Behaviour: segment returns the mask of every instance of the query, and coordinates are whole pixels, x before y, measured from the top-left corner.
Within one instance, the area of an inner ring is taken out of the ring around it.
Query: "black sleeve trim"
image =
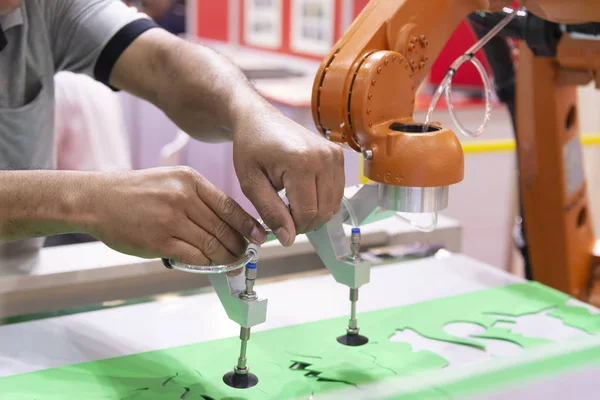
[[[104,48],[99,56],[94,69],[94,75],[95,79],[110,87],[109,83],[109,79],[113,68],[121,55],[137,37],[146,31],[153,28],[160,27],[153,21],[146,18],[142,18],[129,23],[120,29],[109,41]]]
[[[0,26],[0,51],[1,51],[5,48],[7,44],[7,40],[1,25]]]

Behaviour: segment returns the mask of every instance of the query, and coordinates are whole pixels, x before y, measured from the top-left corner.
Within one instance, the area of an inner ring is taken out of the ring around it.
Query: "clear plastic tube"
[[[446,100],[450,115],[457,129],[464,135],[472,137],[479,137],[486,129],[491,117],[492,107],[492,92],[490,79],[482,63],[476,57],[470,57],[468,60],[475,66],[480,75],[484,85],[485,109],[484,119],[482,123],[475,131],[471,131],[464,127],[464,126],[459,120],[452,102],[451,89],[451,79],[445,90]],[[466,62],[464,59],[459,66]]]
[[[444,77],[441,83],[436,90],[433,96],[426,114],[425,120],[423,128],[423,132],[428,132],[429,124],[430,126],[432,116],[435,109],[442,95],[448,86],[449,87],[452,79],[456,72],[450,69]]]
[[[357,217],[351,204],[349,200],[344,195],[342,198],[342,204],[348,213],[351,225],[353,228],[357,228],[359,226]]]
[[[219,265],[201,266],[182,263],[173,260],[169,260],[170,266],[174,269],[186,272],[200,274],[218,274],[230,272],[242,268],[247,264],[251,262],[256,262],[258,258],[258,246],[253,244],[249,244],[243,257],[242,257],[234,263],[227,265]]]
[[[474,54],[481,49],[494,37],[515,18],[525,9],[521,8],[516,9],[505,8],[505,11],[509,11],[506,17],[502,19],[499,23],[470,48],[467,50],[466,54]]]
[[[452,64],[441,83],[436,90],[433,96],[425,118],[423,132],[427,132],[430,124],[433,113],[441,96],[445,93],[450,115],[454,123],[461,133],[468,136],[475,137],[480,136],[486,128],[491,116],[492,107],[491,100],[492,95],[490,78],[479,60],[474,56],[476,52],[480,50],[496,35],[517,16],[521,9],[513,9],[508,15],[477,42]],[[475,66],[481,77],[484,85],[485,107],[484,122],[474,131],[470,131],[463,126],[458,119],[454,108],[452,104],[452,97],[451,93],[452,81],[458,69],[466,62],[470,62]]]

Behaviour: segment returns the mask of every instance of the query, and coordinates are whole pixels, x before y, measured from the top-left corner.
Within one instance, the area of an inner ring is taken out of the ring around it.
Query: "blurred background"
[[[139,0],[125,2],[146,13],[166,29],[189,40],[211,47],[228,57],[241,68],[263,96],[296,122],[315,132],[310,106],[313,78],[322,59],[369,1],[362,0]],[[136,169],[165,165],[185,164],[193,167],[254,214],[255,210],[241,192],[233,169],[230,144],[205,144],[190,140],[154,106],[124,93],[114,94],[99,88],[98,96],[72,97],[78,89],[72,88],[57,103],[58,158],[65,169],[104,169],[130,167]],[[517,210],[517,194],[513,132],[509,114],[503,105],[496,101],[489,127],[478,139],[459,137],[464,145],[466,160],[464,181],[450,188],[450,206],[442,214],[460,222],[463,230],[463,253],[503,269],[517,271],[520,266],[514,250],[512,233]],[[580,89],[580,126],[585,139],[585,160],[593,211],[599,208],[598,148],[600,125],[600,97],[592,87]],[[435,63],[428,78],[419,90],[415,120],[423,120],[433,91],[440,82],[450,64],[477,40],[467,21],[459,26]],[[482,82],[476,70],[469,63],[460,69],[454,81],[454,105],[463,124],[471,128],[478,126],[483,118]],[[346,157],[347,185],[363,182],[361,155],[347,150]],[[94,131],[102,132],[111,131],[113,145],[106,151],[99,150],[103,145],[94,142]],[[443,101],[436,110],[434,118],[452,129],[453,125]],[[119,116],[111,127],[102,126],[93,121],[103,119],[104,112]],[[85,146],[90,157],[84,162],[73,158]],[[92,113],[86,111],[85,102],[97,102]],[[91,81],[73,85],[80,88],[96,84]],[[477,55],[491,72],[483,54]],[[67,88],[69,78],[60,84]],[[596,230],[600,227],[595,217]]]

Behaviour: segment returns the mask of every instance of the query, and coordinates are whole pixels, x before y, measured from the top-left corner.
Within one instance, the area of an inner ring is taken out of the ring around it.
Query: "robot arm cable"
[[[475,57],[475,53],[482,49],[487,43],[515,19],[521,12],[521,10],[513,9],[501,21],[452,64],[449,69],[433,97],[426,116],[424,131],[426,131],[431,122],[431,117],[440,98],[444,92],[451,118],[458,129],[462,134],[472,137],[478,137],[483,133],[491,117],[492,105],[491,97],[492,95],[492,85],[485,69],[481,62]],[[452,103],[452,81],[458,69],[467,62],[471,62],[475,67],[481,76],[484,86],[485,108],[484,120],[480,126],[474,131],[469,130],[459,121]]]

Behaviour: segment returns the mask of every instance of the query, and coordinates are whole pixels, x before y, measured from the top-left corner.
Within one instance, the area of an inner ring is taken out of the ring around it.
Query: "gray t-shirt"
[[[157,26],[145,15],[117,0],[23,0],[23,4],[14,12],[0,17],[0,35],[6,39],[6,44],[0,51],[0,170],[51,169],[55,167],[54,146],[54,74],[62,70],[86,74],[108,84],[108,77],[119,56],[142,32]],[[10,248],[14,249],[18,247],[16,243],[10,246],[0,245],[0,257]]]

